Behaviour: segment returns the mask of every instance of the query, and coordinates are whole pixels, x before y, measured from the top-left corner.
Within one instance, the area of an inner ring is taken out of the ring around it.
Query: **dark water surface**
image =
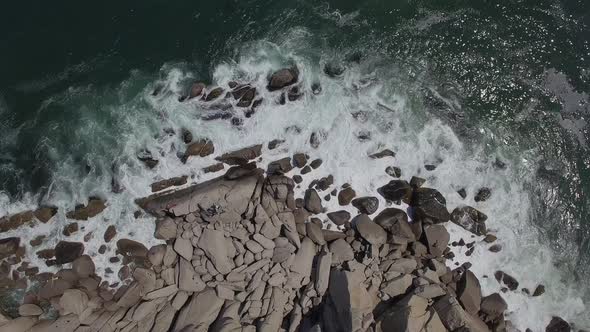
[[[148,106],[138,101],[132,110],[125,106],[165,74],[167,66],[178,67],[209,83],[214,69],[221,63],[235,61],[240,46],[267,39],[288,48],[287,36],[298,29],[314,36],[308,50],[296,50],[310,59],[356,62],[379,68],[393,68],[407,83],[408,93],[427,109],[429,115],[448,123],[463,142],[489,149],[491,162],[498,156],[494,153],[501,147],[503,162],[530,155],[534,176],[526,188],[533,205],[530,223],[541,230],[541,241],[552,248],[559,266],[585,294],[590,286],[590,139],[588,119],[590,111],[590,1],[449,1],[308,1],[159,1],[147,0],[88,3],[77,1],[48,2],[42,1],[4,3],[0,18],[0,188],[14,203],[29,193],[41,193],[35,198],[42,201],[61,166],[69,165],[72,183],[81,183],[85,176],[110,172],[112,160],[125,151],[120,139],[131,123],[123,119]]]

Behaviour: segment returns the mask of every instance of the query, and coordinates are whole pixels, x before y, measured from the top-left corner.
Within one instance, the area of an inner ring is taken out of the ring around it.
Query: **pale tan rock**
[[[82,256],[76,259],[72,263],[72,269],[81,279],[90,277],[90,276],[94,275],[95,271],[95,266],[90,256],[86,255],[82,255]]]
[[[176,262],[178,256],[174,249],[172,245],[167,245],[166,250],[163,261],[164,266],[170,267],[171,266]]]
[[[184,291],[178,291],[175,296],[172,302],[172,307],[176,310],[180,310],[184,305],[188,299],[189,297],[188,293]]]
[[[176,313],[175,309],[172,305],[167,303],[156,315],[154,324],[150,332],[166,332],[170,330],[171,325]]]
[[[148,315],[155,313],[157,306],[158,303],[155,301],[146,301],[148,302],[144,302],[140,303],[133,313],[132,320],[137,322],[143,319]]]
[[[220,310],[223,306],[224,300],[217,297],[214,290],[210,288],[208,288],[203,291],[192,296],[189,302],[180,311],[174,327],[174,331],[179,331],[188,326],[193,325],[193,331],[200,331],[204,332],[208,330],[209,326],[213,323],[218,315]]]
[[[193,266],[188,261],[181,257],[178,267],[178,289],[183,290],[189,292],[199,292],[203,290],[206,286],[204,282],[201,279],[199,275],[195,273]]]
[[[148,258],[152,264],[152,265],[157,266],[162,265],[166,251],[166,245],[164,244],[160,244],[162,245],[157,245],[150,248],[148,252]]]
[[[4,324],[0,326],[0,332],[26,332],[37,322],[37,318],[32,316],[26,317],[19,317],[15,319],[11,320]]]
[[[175,294],[178,290],[177,286],[174,284],[169,286],[155,290],[147,294],[143,297],[146,300],[150,300],[163,297],[167,297]]]
[[[205,253],[205,254],[211,261],[219,272],[225,275],[232,271],[233,264],[233,260],[230,259],[228,253],[228,245],[233,246],[230,240],[227,240],[224,236],[222,231],[208,229],[204,229],[199,241],[199,246]]]
[[[43,312],[43,311],[38,305],[34,304],[22,304],[18,309],[19,315],[22,316],[38,316],[44,313]]]
[[[174,246],[174,250],[182,257],[189,261],[192,259],[193,251],[193,247],[191,241],[188,239],[180,237],[175,240]]]
[[[60,299],[59,304],[62,309],[64,314],[72,313],[79,316],[87,307],[88,303],[88,298],[87,294],[77,289],[70,289],[66,290]]]

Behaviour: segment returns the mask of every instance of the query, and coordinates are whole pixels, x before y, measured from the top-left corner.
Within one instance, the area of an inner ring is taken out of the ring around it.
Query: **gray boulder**
[[[433,223],[442,223],[447,221],[450,219],[450,215],[446,207],[446,200],[439,191],[429,188],[416,188],[413,193],[410,205],[414,208],[417,218],[424,220],[429,220]]]
[[[397,236],[413,241],[415,240],[415,236],[408,222],[408,217],[406,213],[402,210],[394,208],[386,208],[375,217],[373,221],[380,226],[385,230],[391,234]]]
[[[462,206],[454,209],[451,215],[451,221],[456,224],[469,231],[477,235],[486,235],[487,231],[485,221],[487,220],[487,216],[483,213],[472,207],[468,206]]]
[[[391,180],[389,183],[379,188],[378,191],[386,200],[395,201],[403,201],[409,203],[412,196],[412,188],[408,182],[404,180]]]
[[[365,214],[360,214],[352,220],[354,226],[362,237],[368,242],[375,246],[379,246],[387,242],[387,234],[383,228],[374,222]]]
[[[359,213],[370,215],[376,212],[379,206],[379,200],[375,197],[360,197],[352,200],[352,205],[359,210]]]

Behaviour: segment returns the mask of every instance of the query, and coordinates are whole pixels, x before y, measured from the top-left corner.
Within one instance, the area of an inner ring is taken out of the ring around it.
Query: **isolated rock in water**
[[[335,224],[339,226],[344,224],[350,220],[351,216],[349,212],[344,210],[340,210],[340,211],[331,212],[327,214],[327,217]]]
[[[475,201],[478,202],[482,202],[488,200],[491,196],[491,189],[486,187],[481,187],[483,188],[480,188],[474,198]]]
[[[375,197],[361,197],[352,200],[352,205],[359,210],[359,213],[370,215],[376,212],[379,206],[379,200]]]
[[[320,130],[316,132],[311,133],[309,141],[311,146],[315,149],[317,149],[320,145],[323,142],[327,139],[328,133],[322,130]]]
[[[201,82],[195,82],[197,83],[193,83],[190,89],[189,95],[189,99],[192,98],[194,98],[200,96],[203,92],[205,88],[205,84]]]
[[[42,207],[34,211],[34,214],[36,218],[40,221],[44,223],[46,223],[50,220],[57,214],[58,208],[56,207]]]
[[[314,189],[307,189],[305,193],[304,199],[305,209],[312,213],[317,214],[321,213],[323,209],[321,201],[321,199],[317,193]]]
[[[570,332],[571,330],[570,324],[566,322],[566,321],[559,317],[553,316],[549,324],[547,326],[545,331],[548,332]]]
[[[383,228],[377,224],[372,221],[366,214],[360,214],[352,220],[353,224],[362,237],[368,242],[375,246],[379,246],[383,244],[387,241],[387,234]]]
[[[7,216],[0,219],[0,233],[19,228],[21,226],[25,224],[30,223],[33,219],[33,211],[26,211],[24,212],[18,213],[11,216]]]
[[[408,182],[404,180],[393,180],[384,186],[378,189],[379,194],[380,194],[387,200],[393,201],[397,201],[401,200],[407,203],[409,203],[412,196],[412,188]]]
[[[402,173],[401,168],[394,166],[387,166],[385,170],[386,174],[387,174],[392,177],[397,178],[401,177]]]
[[[280,146],[281,145],[286,141],[284,140],[279,139],[275,139],[271,141],[270,141],[267,146],[269,150],[273,150]]]
[[[306,165],[309,158],[309,156],[303,153],[297,153],[293,155],[293,165],[296,167],[301,168],[305,166]]]
[[[0,239],[0,259],[8,257],[13,255],[16,254],[20,244],[20,238],[16,237],[9,237],[11,238],[6,238]]]
[[[454,209],[451,215],[451,221],[456,224],[469,231],[477,235],[486,235],[487,232],[485,222],[487,220],[487,216],[483,213],[472,207],[468,206],[462,206]]]
[[[432,225],[424,227],[424,235],[428,246],[428,250],[432,255],[441,257],[443,253],[447,247],[450,237],[450,236],[445,227],[441,225]]]
[[[418,188],[422,187],[422,186],[426,181],[426,179],[422,178],[421,177],[413,176],[410,181],[410,186],[412,186],[412,188]]]
[[[538,285],[535,289],[532,295],[534,297],[540,296],[541,295],[545,293],[545,286],[543,285]]]
[[[191,132],[188,129],[184,128],[181,131],[181,135],[182,139],[185,144],[189,144],[193,140],[193,136]]]
[[[466,270],[457,284],[457,295],[459,300],[467,312],[473,315],[475,315],[479,312],[480,308],[481,298],[481,287],[479,282],[477,278],[470,270]]]
[[[484,320],[488,321],[492,321],[502,316],[507,309],[507,304],[500,294],[494,293],[485,297],[481,300],[481,304],[480,308],[481,312],[484,316]]]
[[[412,230],[408,221],[408,217],[406,213],[402,210],[395,208],[386,208],[373,219],[374,222],[379,225],[385,230],[393,235],[397,236],[402,237],[411,241],[415,241],[415,236]]]
[[[462,189],[457,190],[457,192],[461,198],[465,199],[467,197],[467,193],[465,188],[460,188]]]
[[[501,282],[505,284],[508,288],[509,289],[513,291],[517,289],[518,289],[519,283],[515,278],[502,271],[496,271],[494,274],[495,279],[499,282]]]
[[[435,189],[427,188],[418,188],[413,191],[412,198],[410,205],[415,209],[416,216],[421,219],[428,219],[432,222],[437,223],[442,223],[447,221],[450,219],[450,215],[446,207],[446,201],[442,194]]]
[[[97,198],[90,198],[86,206],[82,205],[77,206],[74,211],[71,211],[66,214],[67,218],[78,220],[86,220],[93,217],[97,215],[101,212],[106,208],[105,201],[101,199]]]
[[[205,139],[200,140],[192,143],[188,145],[185,151],[184,158],[187,158],[191,156],[195,156],[204,157],[214,153],[215,149],[212,141]]]
[[[155,182],[151,184],[151,191],[154,192],[161,191],[170,187],[175,186],[179,186],[183,185],[187,183],[187,176],[181,176],[179,177],[175,177]]]
[[[395,153],[389,149],[385,149],[381,151],[373,154],[369,156],[370,158],[375,159],[379,159],[387,157],[395,157]]]
[[[205,100],[206,101],[211,101],[215,99],[216,99],[223,94],[224,90],[223,88],[219,87],[213,89],[206,95]]]
[[[356,192],[350,187],[346,188],[345,188],[338,193],[338,201],[341,206],[344,206],[350,204],[354,197],[356,197]]]
[[[285,68],[275,72],[270,76],[269,83],[267,87],[269,91],[274,91],[293,84],[297,82],[299,74],[298,68],[288,68],[290,69]]]
[[[274,161],[270,163],[269,164],[267,170],[267,174],[272,175],[279,175],[287,173],[292,170],[291,159],[290,157],[286,157],[279,160]]]
[[[74,242],[60,241],[55,248],[55,256],[57,264],[63,264],[72,262],[83,254],[84,250],[84,245],[78,242]]]
[[[247,164],[250,160],[255,159],[261,155],[262,144],[258,144],[237,150],[232,152],[226,153],[221,156],[216,158],[216,160],[220,161],[229,165],[243,165]]]
[[[334,78],[338,77],[342,75],[346,69],[343,64],[333,61],[329,61],[331,62],[326,63],[324,67],[324,73],[328,76],[332,78]]]

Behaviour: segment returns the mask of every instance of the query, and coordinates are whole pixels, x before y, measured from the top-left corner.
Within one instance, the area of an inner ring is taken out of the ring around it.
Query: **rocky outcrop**
[[[91,197],[88,201],[87,205],[79,205],[72,211],[67,212],[66,217],[70,219],[81,220],[86,220],[95,216],[102,212],[106,207],[106,201],[102,200],[103,199]]]
[[[97,276],[94,264],[81,243],[61,241],[47,257],[55,256],[55,264],[71,264],[43,281],[38,293],[19,308],[20,317],[1,325],[36,331],[306,331],[316,327],[327,332],[354,331],[501,331],[507,304],[498,293],[483,297],[478,279],[470,270],[468,262],[452,270],[446,266],[449,236],[443,224],[450,219],[445,200],[438,191],[395,180],[380,189],[387,200],[405,201],[411,204],[410,217],[401,209],[385,208],[373,219],[369,216],[378,210],[378,199],[371,196],[355,198],[356,194],[349,185],[344,185],[337,196],[341,205],[353,204],[360,213],[353,217],[345,210],[328,212],[327,216],[341,231],[322,229],[322,217],[326,211],[319,193],[333,185],[333,178],[323,177],[305,191],[304,197],[295,199],[294,180],[282,174],[292,168],[291,157],[270,164],[266,176],[251,160],[259,157],[261,146],[254,146],[222,155],[218,160],[232,166],[224,176],[177,190],[164,191],[137,200],[137,204],[156,217],[155,237],[163,242],[148,249],[135,240],[120,238],[116,244],[116,254],[123,264],[119,272],[120,284],[110,285]],[[0,254],[13,255],[19,250],[19,238],[0,240]],[[518,282],[499,270],[495,277],[512,290]],[[56,319],[37,321],[49,306],[60,314]],[[293,161],[296,167],[307,167],[308,156],[295,155]],[[40,300],[48,306],[37,306]]]

